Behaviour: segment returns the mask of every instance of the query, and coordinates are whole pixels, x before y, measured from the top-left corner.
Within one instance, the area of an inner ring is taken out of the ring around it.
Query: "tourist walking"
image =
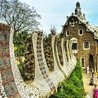
[[[94,77],[94,70],[95,69],[91,68],[91,75],[93,79]]]
[[[98,98],[98,91],[97,84],[94,84],[93,94],[93,98]]]

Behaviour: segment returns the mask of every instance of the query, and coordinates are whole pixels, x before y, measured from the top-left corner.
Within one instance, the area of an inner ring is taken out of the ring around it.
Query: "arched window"
[[[66,31],[66,36],[69,36],[70,34],[69,30]]]
[[[80,29],[79,28],[78,33],[81,37],[83,35],[83,31],[84,30]]]
[[[72,46],[71,44],[72,50],[73,53],[77,53],[78,51],[78,46],[77,39],[76,38],[72,38],[71,40]]]

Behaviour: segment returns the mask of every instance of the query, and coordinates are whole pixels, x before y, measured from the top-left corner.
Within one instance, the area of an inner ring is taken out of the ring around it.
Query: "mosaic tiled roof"
[[[98,26],[91,26],[87,20],[85,18],[85,14],[84,13],[82,14],[80,6],[80,3],[78,2],[77,1],[76,6],[75,13],[72,13],[71,16],[66,17],[68,18],[66,24],[65,22],[64,26],[68,24],[68,22],[69,18],[74,17],[76,17],[80,22],[86,26],[87,30],[88,31],[89,31],[94,34],[94,39],[98,39]]]

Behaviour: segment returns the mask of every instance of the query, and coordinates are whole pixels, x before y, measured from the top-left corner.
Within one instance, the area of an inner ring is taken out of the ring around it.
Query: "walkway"
[[[88,96],[89,94],[90,96],[90,98],[94,98],[92,96],[92,93],[94,86],[89,85],[90,81],[91,75],[86,73],[83,73],[83,79],[84,85],[84,89]],[[95,74],[94,77],[94,82],[95,80],[94,84],[95,82],[98,86],[98,80]]]

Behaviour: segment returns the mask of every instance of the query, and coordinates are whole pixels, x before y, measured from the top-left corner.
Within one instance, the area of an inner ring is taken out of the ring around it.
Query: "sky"
[[[60,33],[62,29],[62,25],[64,25],[64,22],[65,24],[67,18],[66,17],[71,15],[72,12],[74,12],[76,5],[77,0],[21,0],[19,1],[24,2],[29,5],[31,6],[29,7],[34,7],[36,9],[37,13],[41,15],[41,21],[40,19],[41,24],[40,29],[44,31],[43,32],[46,34],[49,34],[50,32],[51,26],[54,26],[55,24],[55,27],[58,33]],[[84,13],[87,21],[89,21],[89,24],[96,26],[98,26],[98,4],[97,0],[78,0],[79,3],[80,1],[81,9],[82,13]]]

